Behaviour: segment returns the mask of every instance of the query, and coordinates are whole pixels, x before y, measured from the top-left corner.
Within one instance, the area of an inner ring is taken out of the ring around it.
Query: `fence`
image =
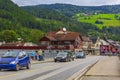
[[[47,59],[52,59],[58,54],[54,51],[50,51],[52,52],[46,51],[44,51],[44,58]],[[0,57],[9,50],[10,49],[0,49]],[[35,51],[37,50],[35,49],[31,49],[33,50],[23,50],[26,51],[29,55],[30,52]],[[14,50],[21,50],[19,49],[11,49]]]
[[[52,58],[53,59],[56,56],[59,51],[67,51],[67,50],[46,50],[44,47],[41,47],[41,46],[0,46],[0,57],[3,53],[7,52],[8,50],[23,50],[26,51],[29,54],[30,52],[32,52],[32,51],[37,51],[37,50],[40,50],[40,49],[43,50],[44,56],[45,59],[49,59]],[[69,51],[69,50],[68,51]]]

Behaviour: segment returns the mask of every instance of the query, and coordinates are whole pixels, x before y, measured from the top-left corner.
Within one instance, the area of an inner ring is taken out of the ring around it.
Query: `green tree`
[[[34,29],[30,31],[31,42],[37,43],[42,36],[43,38],[44,33],[42,31],[35,29]]]
[[[18,36],[15,31],[11,30],[5,30],[1,32],[0,35],[0,39],[1,41],[10,42],[17,41]]]

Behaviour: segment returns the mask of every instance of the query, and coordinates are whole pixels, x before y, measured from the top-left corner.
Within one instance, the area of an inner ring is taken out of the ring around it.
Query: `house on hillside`
[[[64,28],[62,29],[60,29],[56,31],[52,31],[45,34],[45,36],[40,39],[38,44],[40,45],[38,46],[41,46],[43,51],[45,52],[50,51],[56,52],[63,51],[78,51],[82,50],[82,44],[83,40],[81,35],[77,32],[74,32],[68,31]]]

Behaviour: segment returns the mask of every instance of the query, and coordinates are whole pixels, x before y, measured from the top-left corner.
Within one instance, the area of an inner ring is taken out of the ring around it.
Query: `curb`
[[[84,75],[85,74],[96,64],[99,60],[97,61],[91,65],[91,64],[81,70],[74,74],[69,78],[66,80],[82,80],[82,78]]]

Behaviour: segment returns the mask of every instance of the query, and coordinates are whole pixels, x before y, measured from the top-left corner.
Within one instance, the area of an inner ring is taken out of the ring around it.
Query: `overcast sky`
[[[11,0],[13,1],[20,6],[24,6],[33,5],[44,4],[48,4],[61,3],[70,4],[82,6],[96,6],[107,5],[111,5],[120,4],[120,0]]]

